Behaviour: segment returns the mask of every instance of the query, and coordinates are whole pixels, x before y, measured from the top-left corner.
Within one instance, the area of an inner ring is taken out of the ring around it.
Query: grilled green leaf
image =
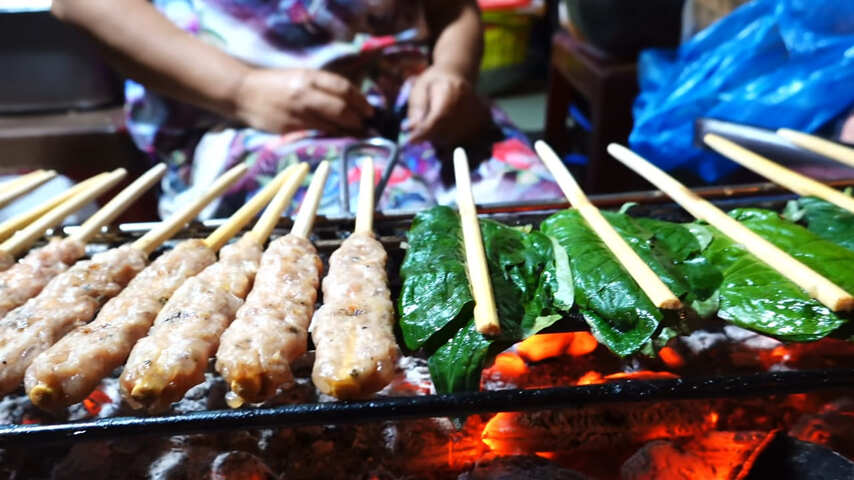
[[[854,250],[854,214],[842,208],[820,199],[812,197],[804,197],[788,204],[785,213],[787,219],[797,222],[803,221],[809,230],[825,239],[838,244],[850,250]]]
[[[786,341],[810,341],[823,338],[845,322],[824,306],[812,298],[798,286],[748,252],[743,246],[736,243],[712,227],[692,223],[687,228],[699,238],[714,238],[702,254],[723,273],[723,282],[718,293],[719,301],[718,316],[730,323]]]
[[[674,294],[687,303],[691,303],[697,300],[705,300],[716,291],[722,279],[720,272],[715,268],[701,255],[702,247],[696,238],[681,224],[644,218],[633,218],[624,213],[602,212],[609,222],[633,249],[669,288]]]
[[[405,344],[411,351],[420,348],[435,335],[439,344],[452,337],[467,322],[466,317],[470,317],[474,302],[468,283],[459,218],[454,210],[446,207],[437,207],[422,212],[415,216],[407,237],[408,247],[401,269],[403,285],[399,299],[400,323]]]
[[[734,218],[762,237],[847,291],[854,292],[854,252],[822,237],[797,224],[782,219],[776,212],[762,209],[737,209],[728,213]]]
[[[448,392],[477,389],[482,368],[492,356],[490,352],[496,352],[549,326],[561,318],[560,312],[569,310],[573,302],[572,276],[566,251],[545,234],[510,227],[491,220],[481,220],[480,225],[502,332],[498,337],[488,338],[478,333],[474,327],[472,316],[473,301],[465,271],[465,259],[457,213],[446,207],[435,207],[417,216],[408,235],[409,248],[401,270],[403,284],[399,307],[401,314],[400,324],[407,346],[412,349],[423,347],[430,354],[429,367],[438,392]]]
[[[575,286],[575,300],[597,339],[618,355],[625,356],[636,352],[653,335],[661,319],[661,314],[631,277],[613,256],[608,248],[589,227],[576,210],[566,210],[553,215],[543,222],[541,229],[544,233],[554,238],[568,253]]]

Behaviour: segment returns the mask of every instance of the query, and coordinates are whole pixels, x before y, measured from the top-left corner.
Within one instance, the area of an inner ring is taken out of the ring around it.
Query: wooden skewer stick
[[[454,150],[454,167],[457,192],[457,200],[463,237],[466,260],[466,266],[475,304],[473,313],[475,325],[478,332],[485,335],[497,335],[501,333],[500,325],[480,228],[475,205],[471,188],[468,160],[465,152],[461,147]]]
[[[0,245],[0,250],[13,256],[17,256],[39,239],[48,229],[57,225],[70,214],[78,210],[117,184],[126,174],[126,170],[121,168],[115,170],[94,184],[92,188],[83,191],[66,202],[58,206],[11,237]]]
[[[124,189],[99,210],[68,237],[85,243],[103,227],[111,222],[122,212],[132,204],[162,178],[166,171],[166,165],[161,163],[153,167]]]
[[[30,181],[32,178],[36,178],[41,176],[45,173],[45,169],[38,169],[25,174],[20,175],[13,179],[7,181],[0,184],[0,193],[10,188],[16,187],[16,186],[21,184],[21,183]]]
[[[637,254],[608,222],[601,213],[597,207],[592,204],[571,174],[552,149],[544,141],[538,141],[535,145],[536,151],[550,171],[572,206],[576,208],[592,229],[649,298],[658,308],[667,309],[678,309],[683,306],[678,298]]]
[[[0,223],[0,241],[5,240],[17,231],[33,222],[51,210],[70,199],[81,192],[89,188],[99,180],[106,177],[109,173],[101,173],[77,184],[63,192],[55,196],[46,202],[18,215]]]
[[[373,159],[368,157],[363,160],[360,171],[361,173],[359,195],[354,233],[372,233],[373,229],[374,206],[374,176]]]
[[[818,197],[854,213],[854,199],[822,183],[786,168],[739,145],[715,134],[705,134],[704,139],[705,143],[718,152],[745,167],[777,184],[782,186],[802,196],[813,196]]]
[[[784,128],[775,132],[782,137],[801,147],[822,155],[849,166],[854,167],[854,148],[853,148],[806,133]]]
[[[214,251],[218,251],[223,246],[255,217],[271,200],[289,176],[291,176],[295,170],[296,165],[291,165],[282,171],[275,177],[260,191],[233,214],[226,222],[221,225],[204,240],[207,246]]]
[[[607,148],[610,154],[668,195],[693,216],[705,221],[736,242],[762,261],[805,290],[808,294],[834,311],[845,311],[854,309],[854,297],[836,285],[749,229],[706,200],[700,197],[673,178],[632,151],[620,145],[611,143]]]
[[[259,244],[263,245],[271,234],[273,230],[280,220],[282,213],[290,204],[296,192],[303,182],[309,170],[309,165],[302,162],[288,178],[267,207],[261,217],[250,232],[252,236]]]
[[[55,177],[58,174],[53,170],[43,171],[34,172],[33,176],[28,175],[21,179],[12,181],[13,185],[3,189],[0,193],[0,208],[5,206],[17,198],[27,193]]]
[[[247,167],[243,162],[220,176],[204,194],[174,214],[134,242],[132,247],[149,254],[165,241],[171,237],[198,215],[198,213],[214,199],[223,194],[229,187],[246,173]]]
[[[329,171],[329,163],[323,160],[316,169],[308,189],[304,197],[293,225],[290,233],[303,238],[307,238],[312,230],[318,207],[322,197]]]

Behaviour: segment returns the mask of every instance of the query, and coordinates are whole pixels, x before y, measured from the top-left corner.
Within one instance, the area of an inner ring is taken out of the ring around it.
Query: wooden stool
[[[583,99],[589,107],[589,117],[591,125],[587,147],[588,164],[585,185],[586,190],[591,193],[622,191],[633,189],[641,185],[639,177],[608,155],[605,149],[610,142],[626,143],[633,124],[632,115],[632,104],[638,92],[636,63],[603,58],[564,31],[560,31],[553,36],[545,126],[545,138],[560,154],[569,152],[569,133],[566,124],[569,106],[575,99]]]

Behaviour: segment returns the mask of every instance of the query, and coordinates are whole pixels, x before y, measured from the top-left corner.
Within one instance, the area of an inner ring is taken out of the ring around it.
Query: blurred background
[[[832,108],[813,98],[787,97],[788,103],[816,120],[804,123],[784,114],[744,116],[726,113],[744,111],[738,92],[757,92],[750,82],[781,66],[765,64],[766,72],[746,67],[730,78],[722,66],[746,58],[770,58],[767,36],[752,45],[748,36],[736,52],[710,54],[726,47],[724,38],[735,38],[761,26],[762,18],[780,14],[780,26],[791,12],[773,13],[777,5],[821,11],[834,2],[817,2],[756,0],[740,9],[746,0],[481,0],[486,45],[478,91],[494,100],[531,139],[545,139],[554,146],[592,193],[646,188],[635,175],[614,174],[621,169],[603,150],[609,142],[627,143],[692,185],[748,182],[757,178],[700,150],[692,139],[694,128],[706,128],[698,119],[706,116],[723,120],[757,124],[769,128],[790,126],[845,140],[844,123],[850,103],[849,92],[838,93]],[[0,0],[0,155],[0,175],[36,168],[58,168],[74,180],[117,166],[126,166],[134,177],[148,165],[124,131],[122,111],[123,99],[122,79],[106,65],[91,42],[82,33],[50,16],[50,0]],[[854,178],[852,171],[807,156],[807,169],[820,178]],[[765,111],[771,113],[783,100],[769,106],[769,98],[794,85],[778,78],[766,86]],[[837,75],[845,75],[849,66],[836,57],[824,62]],[[153,199],[146,200],[129,217],[146,217],[154,210]],[[785,149],[774,159],[799,165],[804,158]],[[850,36],[852,18],[827,28]],[[706,78],[709,91],[696,93],[698,78]],[[719,105],[729,103],[728,110],[716,110]],[[799,25],[805,32],[816,25]],[[791,40],[782,35],[785,49]],[[666,117],[679,125],[667,125]],[[726,90],[736,84],[741,90]]]

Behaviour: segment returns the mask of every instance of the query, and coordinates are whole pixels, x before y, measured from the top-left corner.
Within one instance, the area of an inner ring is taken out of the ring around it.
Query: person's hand
[[[364,128],[364,120],[372,114],[373,110],[362,93],[348,80],[336,74],[320,70],[306,69],[252,69],[246,73],[235,93],[236,117],[251,127],[270,132],[279,133],[308,129],[321,131],[327,134],[351,134],[361,132]]]
[[[476,94],[473,86],[464,76],[450,68],[433,65],[427,69],[414,81],[409,101],[408,114],[412,136],[410,141],[415,142],[429,140],[438,145],[452,146],[463,142],[479,132],[490,122],[490,112],[488,107]]]

